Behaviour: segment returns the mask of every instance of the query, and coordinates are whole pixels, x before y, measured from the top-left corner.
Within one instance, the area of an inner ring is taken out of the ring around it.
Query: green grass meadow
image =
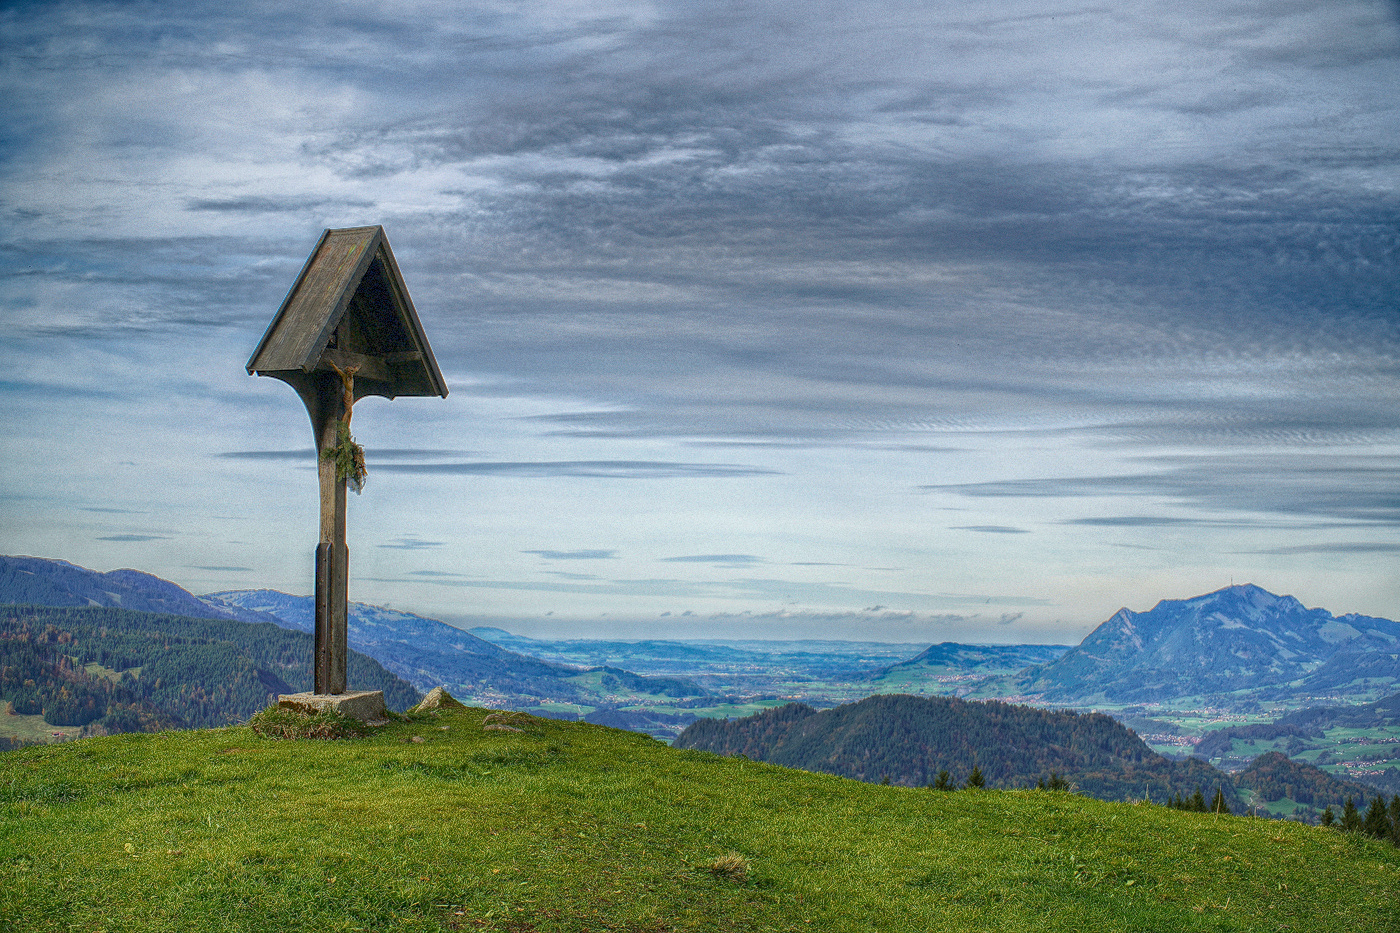
[[[0,931],[371,931],[874,931],[1400,931],[1400,850],[1368,838],[1292,823],[1178,812],[1147,804],[1117,804],[1041,791],[938,791],[885,787],[668,747],[645,736],[585,724],[529,719],[521,731],[483,730],[484,709],[417,715],[360,740],[267,740],[248,728],[107,737],[0,754]]]

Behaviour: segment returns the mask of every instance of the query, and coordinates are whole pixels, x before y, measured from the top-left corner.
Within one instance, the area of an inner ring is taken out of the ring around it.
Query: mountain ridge
[[[995,646],[942,643],[895,662],[871,655],[849,670],[823,670],[818,676],[889,693],[942,694],[1088,708],[1205,700],[1201,705],[1252,712],[1266,707],[1368,702],[1395,691],[1400,683],[1400,623],[1353,613],[1336,615],[1248,583],[1185,599],[1163,599],[1144,613],[1122,607],[1075,646]],[[606,707],[614,711],[671,697],[707,698],[736,693],[725,677],[687,673],[717,651],[701,643],[681,645],[644,641],[633,646],[668,650],[635,660],[650,669],[636,674],[612,643],[600,643],[593,658],[534,657],[519,650],[533,641],[483,627],[484,638],[442,621],[363,603],[351,603],[349,641],[422,690],[444,684],[487,705],[522,705],[567,716],[570,705]],[[229,590],[199,597],[162,578],[129,568],[100,573],[57,559],[0,556],[0,601],[68,606],[97,605],[250,622],[269,622],[305,632],[312,629],[312,598],[265,589]],[[787,652],[782,659],[800,679],[801,653]],[[770,663],[771,653],[747,651],[743,664]],[[812,693],[819,705],[845,700],[849,695],[824,698]],[[558,651],[570,643],[540,642]]]
[[[1088,703],[1098,700],[1122,703],[1157,702],[1180,697],[1238,694],[1243,690],[1264,699],[1341,689],[1359,679],[1353,673],[1359,663],[1373,681],[1400,680],[1400,623],[1353,613],[1339,616],[1322,609],[1307,609],[1293,596],[1277,596],[1252,584],[1240,584],[1184,600],[1162,600],[1145,613],[1122,608],[1061,657],[1023,671],[1014,682],[1022,693],[1052,702]]]
[[[97,607],[116,608],[198,618],[231,619],[248,622],[277,622],[274,617],[241,609],[211,604],[174,583],[143,571],[126,568],[105,572],[91,570],[62,559],[0,555],[0,605],[39,605],[59,607]]]

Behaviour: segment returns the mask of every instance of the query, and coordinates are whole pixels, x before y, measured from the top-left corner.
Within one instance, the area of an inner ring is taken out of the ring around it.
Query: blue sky
[[[315,474],[307,416],[287,386],[242,369],[323,228],[383,223],[451,391],[448,399],[364,400],[353,423],[368,452],[369,484],[350,506],[351,598],[463,622],[489,620],[526,634],[1074,642],[1114,612],[1247,581],[1331,610],[1400,618],[1400,7],[1390,2],[977,3],[547,2],[529,3],[33,3],[0,8],[0,471],[0,552],[151,571],[198,592],[261,587],[308,593],[316,534]]]

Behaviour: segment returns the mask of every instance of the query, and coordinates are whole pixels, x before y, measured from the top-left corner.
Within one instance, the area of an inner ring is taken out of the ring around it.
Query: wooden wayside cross
[[[347,480],[359,489],[364,477],[364,456],[348,432],[353,404],[364,396],[446,396],[448,392],[381,226],[325,230],[247,365],[248,372],[282,379],[295,389],[308,410],[316,443],[320,497],[320,531],[315,560],[315,695],[341,695],[347,692],[348,554],[346,531]]]

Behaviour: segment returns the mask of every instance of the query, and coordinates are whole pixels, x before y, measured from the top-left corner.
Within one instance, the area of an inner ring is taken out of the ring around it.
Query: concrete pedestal
[[[311,714],[327,710],[333,710],[371,725],[378,725],[389,721],[382,691],[353,691],[339,694],[318,694],[310,692],[278,696],[278,707]]]

